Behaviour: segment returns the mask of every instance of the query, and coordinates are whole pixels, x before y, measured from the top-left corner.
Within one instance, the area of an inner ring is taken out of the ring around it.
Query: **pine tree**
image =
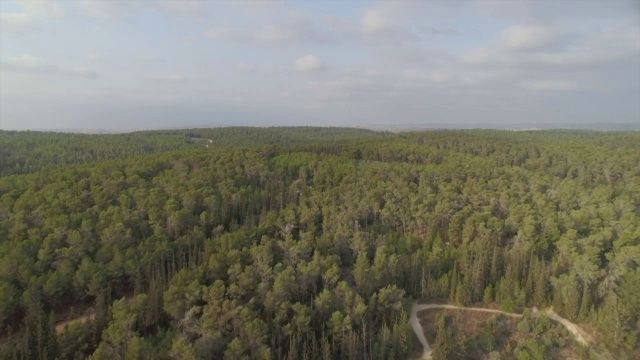
[[[483,303],[487,304],[492,302],[493,301],[494,293],[493,288],[491,284],[490,284],[485,288],[483,296]]]
[[[539,269],[538,262],[536,258],[535,259],[532,251],[530,258],[524,289],[527,299],[531,299],[534,292],[534,285],[535,281],[534,280]]]
[[[371,284],[373,280],[370,275],[370,266],[369,261],[365,253],[361,253],[358,257],[354,266],[353,270],[353,274],[356,286],[359,294],[366,298],[370,297],[371,288]]]
[[[483,295],[483,291],[485,287],[486,283],[486,257],[483,253],[477,265],[475,276],[473,280],[474,282],[474,289],[475,293],[472,295],[474,296],[473,301],[479,301]]]
[[[496,244],[493,249],[493,251],[490,272],[490,281],[492,284],[496,284],[499,279],[500,275],[500,250]]]
[[[545,271],[543,265],[541,267],[535,276],[536,278],[534,285],[534,294],[533,298],[534,306],[540,307],[544,307],[548,303],[547,290],[547,272]]]
[[[583,321],[586,321],[590,311],[592,304],[591,296],[591,292],[589,291],[588,286],[584,285],[583,293],[579,312],[578,313],[578,318]]]
[[[105,289],[98,294],[96,300],[95,321],[93,339],[95,347],[101,340],[102,332],[107,328],[110,316],[109,313],[109,309],[110,299]]]
[[[458,278],[458,270],[457,261],[454,265],[452,272],[450,283],[450,293],[449,297],[450,301],[456,301],[456,295],[458,283],[459,283]]]
[[[438,319],[437,326],[437,330],[436,337],[434,345],[432,349],[431,358],[433,360],[446,360],[451,359],[453,341],[451,332],[447,329],[446,325],[446,321],[444,315],[440,315]]]

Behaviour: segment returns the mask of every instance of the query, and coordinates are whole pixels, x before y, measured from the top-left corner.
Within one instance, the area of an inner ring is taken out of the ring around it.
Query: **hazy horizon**
[[[451,127],[531,128],[568,125],[586,128],[640,124],[640,1],[631,0],[597,1],[493,1],[485,0],[427,1],[358,1],[336,2],[306,1],[164,1],[142,0],[100,1],[52,1],[0,0],[0,130],[73,129],[133,130],[192,127],[244,126]]]

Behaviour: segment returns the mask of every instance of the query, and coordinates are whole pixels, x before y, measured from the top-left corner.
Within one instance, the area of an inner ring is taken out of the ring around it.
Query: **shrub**
[[[531,329],[530,328],[529,322],[525,319],[522,319],[518,324],[517,328],[519,329],[517,330],[523,333],[529,333]]]

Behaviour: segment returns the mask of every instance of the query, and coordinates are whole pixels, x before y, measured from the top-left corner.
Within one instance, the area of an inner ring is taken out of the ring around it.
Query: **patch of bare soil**
[[[492,318],[496,318],[501,330],[510,329],[515,330],[519,319],[498,314],[494,314],[483,312],[472,312],[444,309],[426,311],[420,318],[420,322],[425,330],[425,336],[430,344],[434,344],[436,339],[436,327],[435,325],[440,314],[444,314],[450,327],[454,328],[457,336],[461,336],[469,340],[476,338],[481,332],[485,324]],[[479,360],[487,358],[487,354],[468,346],[467,359],[474,360]],[[496,340],[500,343],[507,343],[511,337],[502,337]]]
[[[95,319],[95,315],[93,313],[86,315],[65,321],[60,322],[56,324],[55,329],[56,334],[59,334],[63,332],[67,326],[71,326],[73,324],[83,324],[87,322],[88,321],[92,321]]]

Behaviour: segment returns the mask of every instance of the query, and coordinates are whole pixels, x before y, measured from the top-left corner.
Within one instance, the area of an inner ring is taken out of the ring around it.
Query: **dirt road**
[[[420,323],[417,315],[419,311],[434,309],[444,309],[470,311],[493,313],[499,314],[511,317],[519,318],[523,316],[522,314],[512,313],[491,309],[472,307],[463,307],[445,304],[413,304],[410,317],[410,323],[416,335],[423,347],[423,354],[422,359],[427,360],[431,360],[431,349],[424,334],[424,330]],[[572,334],[577,341],[583,345],[588,346],[585,334],[577,325],[562,317],[555,313],[551,307],[543,312],[551,319],[560,323]],[[542,313],[536,308],[532,308],[532,317],[538,317]]]

